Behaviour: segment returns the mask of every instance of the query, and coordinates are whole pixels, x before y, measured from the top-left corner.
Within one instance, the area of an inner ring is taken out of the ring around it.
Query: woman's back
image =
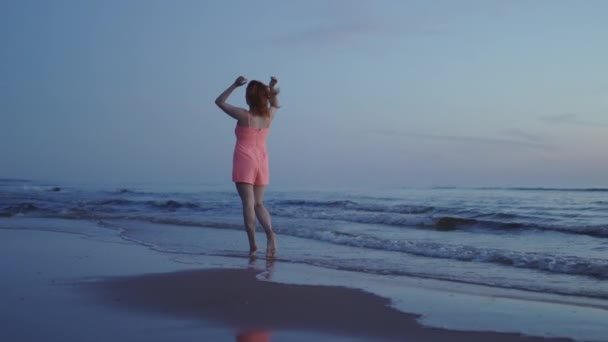
[[[237,145],[252,145],[260,149],[264,149],[265,154],[266,141],[270,128],[270,124],[272,120],[271,116],[265,117],[248,114],[248,120],[245,127],[238,122],[235,128],[235,133],[237,140]]]
[[[247,127],[260,129],[263,128],[269,128],[271,123],[274,116],[274,111],[268,116],[264,116],[251,114],[251,112],[247,112],[247,120],[237,120],[237,127]]]

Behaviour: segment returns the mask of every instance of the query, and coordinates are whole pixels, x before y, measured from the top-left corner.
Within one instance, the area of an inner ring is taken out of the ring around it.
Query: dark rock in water
[[[132,193],[132,191],[128,189],[124,188],[120,188],[122,189],[118,189],[116,192],[121,194],[128,193]]]
[[[461,218],[453,217],[440,217],[435,223],[435,228],[440,231],[450,231],[456,229],[460,225],[471,225],[476,223],[477,221],[470,219]]]
[[[53,192],[57,192],[61,191],[61,188],[59,187],[54,187],[50,190]]]
[[[5,218],[11,217],[12,215],[12,213],[6,212],[0,212],[0,217]]]

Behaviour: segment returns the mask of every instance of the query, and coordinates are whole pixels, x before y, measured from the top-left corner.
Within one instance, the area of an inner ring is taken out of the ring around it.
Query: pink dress
[[[266,139],[269,133],[270,125],[265,128],[258,128],[250,127],[250,113],[248,113],[248,126],[246,127],[237,125],[235,129],[235,134],[237,139],[233,156],[233,160],[232,181],[236,183],[245,183],[252,184],[257,186],[268,185],[269,181],[269,166],[266,145]]]

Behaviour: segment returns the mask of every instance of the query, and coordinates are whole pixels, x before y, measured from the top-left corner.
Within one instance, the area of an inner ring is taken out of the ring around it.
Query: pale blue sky
[[[295,185],[502,186],[608,186],[608,20],[608,1],[171,1],[14,1],[0,2],[0,154],[0,177],[111,182],[132,181],[230,183],[234,121],[214,106],[213,99],[240,74],[267,82],[270,75],[276,75],[281,83],[283,107],[273,125],[269,141],[272,185]],[[244,107],[244,88],[229,100]]]

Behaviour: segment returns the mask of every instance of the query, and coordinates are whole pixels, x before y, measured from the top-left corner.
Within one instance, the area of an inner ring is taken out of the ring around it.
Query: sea
[[[278,262],[312,266],[327,270],[346,271],[368,277],[381,276],[447,281],[455,283],[583,299],[586,303],[604,303],[608,298],[608,188],[584,188],[502,187],[470,188],[447,187],[425,188],[401,187],[369,189],[283,189],[270,186],[264,199],[271,216],[278,243]],[[9,179],[1,179],[0,184],[0,229],[32,229],[78,233],[83,221],[118,235],[123,239],[167,254],[179,261],[196,263],[197,258],[206,256],[240,258],[247,256],[248,246],[243,224],[241,203],[233,185],[193,184],[144,184],[96,185]],[[262,228],[258,225],[258,243],[262,256],[266,243]]]
[[[271,190],[265,195],[265,204],[272,216],[274,229],[280,238],[284,235],[328,243],[324,254],[312,255],[305,250],[279,254],[282,259],[293,262],[374,274],[406,275],[561,294],[570,294],[608,299],[608,189],[500,188],[398,188],[373,191]],[[91,220],[110,229],[120,228],[126,238],[175,253],[207,253],[231,255],[238,251],[218,250],[203,241],[190,241],[182,246],[162,240],[162,236],[140,233],[147,223],[153,223],[156,228],[165,225],[167,230],[174,226],[243,231],[241,203],[235,189],[210,185],[142,185],[117,188],[4,179],[0,181],[0,218],[60,218],[74,220]],[[356,247],[356,254],[343,253],[342,247]],[[123,227],[113,222],[132,222]],[[243,251],[248,247],[243,233]],[[141,227],[132,232],[127,226]]]

